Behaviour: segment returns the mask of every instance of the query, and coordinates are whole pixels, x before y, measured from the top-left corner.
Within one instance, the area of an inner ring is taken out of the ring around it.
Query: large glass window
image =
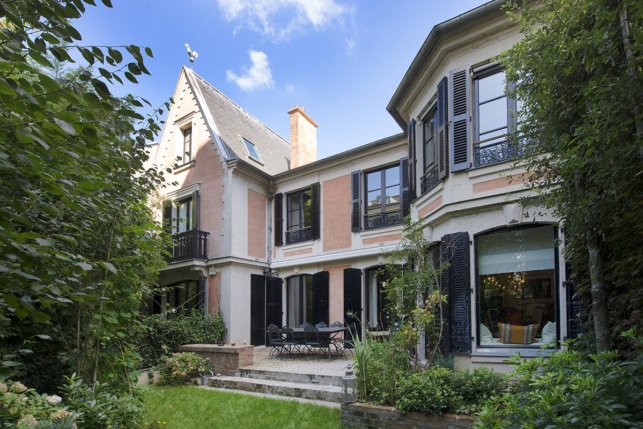
[[[303,241],[312,240],[312,192],[309,187],[308,189],[293,193],[287,196],[287,221],[286,244],[296,243]]]
[[[506,161],[517,156],[519,147],[508,139],[508,135],[515,131],[516,119],[515,113],[517,108],[515,100],[507,96],[507,92],[514,86],[511,82],[507,82],[504,70],[496,67],[477,73],[474,77],[474,121],[475,125],[474,140],[475,166],[482,166]]]
[[[178,201],[173,208],[172,219],[172,233],[180,233],[190,231],[195,228],[194,221],[194,212],[193,214],[194,206],[193,197],[192,197]]]
[[[312,275],[301,275],[292,277],[287,280],[287,324],[291,327],[299,327],[302,323],[307,322],[311,324],[315,324],[313,317],[313,279]]]
[[[478,314],[479,318],[478,337],[480,346],[538,346],[556,341],[556,265],[555,260],[556,232],[553,226],[548,225],[495,232],[477,237],[477,259],[476,263],[478,295]]]
[[[402,222],[401,207],[400,176],[400,168],[398,164],[381,170],[366,173],[366,186],[367,200],[365,222],[365,229],[371,229],[400,224]]]
[[[367,301],[366,314],[368,322],[367,326],[369,330],[388,330],[390,325],[390,318],[387,310],[388,302],[384,288],[384,284],[390,277],[384,273],[379,269],[372,269],[367,272],[366,301]]]
[[[204,307],[204,290],[201,282],[196,280],[173,284],[164,288],[165,293],[156,293],[153,298],[153,302],[151,306],[151,313],[156,314],[164,313],[170,316],[176,314],[186,314],[195,309]]]

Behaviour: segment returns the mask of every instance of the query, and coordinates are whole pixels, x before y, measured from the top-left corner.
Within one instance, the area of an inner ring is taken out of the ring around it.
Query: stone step
[[[287,381],[258,379],[254,378],[227,376],[215,376],[208,379],[207,385],[210,387],[244,391],[283,396],[338,403],[341,403],[341,387],[328,385]]]
[[[240,368],[239,371],[241,377],[265,380],[284,381],[288,382],[308,384],[318,385],[341,386],[341,376],[321,374],[303,373],[297,373],[285,371],[280,371],[246,368]]]

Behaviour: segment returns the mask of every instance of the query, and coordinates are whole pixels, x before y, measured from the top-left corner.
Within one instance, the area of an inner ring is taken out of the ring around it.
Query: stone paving
[[[243,369],[248,369],[272,371],[287,372],[297,374],[315,374],[341,377],[345,372],[354,362],[353,356],[350,351],[345,351],[343,355],[338,356],[334,353],[331,359],[323,355],[308,355],[304,353],[294,355],[293,357],[271,358],[269,356],[270,349],[262,346],[254,348],[254,363],[250,366],[243,367]]]

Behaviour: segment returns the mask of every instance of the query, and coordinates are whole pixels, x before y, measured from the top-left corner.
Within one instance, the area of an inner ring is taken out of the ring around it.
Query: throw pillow
[[[547,322],[547,324],[543,327],[542,332],[542,342],[546,344],[547,343],[551,343],[556,342],[556,323],[552,322]]]
[[[484,324],[480,324],[480,343],[493,343],[494,339],[492,334],[489,328]]]
[[[502,343],[509,344],[531,344],[534,340],[540,326],[537,324],[526,325],[526,326],[501,323],[497,323],[500,331],[500,339]]]

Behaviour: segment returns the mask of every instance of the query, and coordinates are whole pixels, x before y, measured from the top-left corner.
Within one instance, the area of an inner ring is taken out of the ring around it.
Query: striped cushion
[[[502,323],[498,323],[498,327],[500,331],[500,342],[507,344],[531,344],[535,339],[536,333],[538,332],[540,325],[534,324],[524,326],[520,325],[515,325]]]

